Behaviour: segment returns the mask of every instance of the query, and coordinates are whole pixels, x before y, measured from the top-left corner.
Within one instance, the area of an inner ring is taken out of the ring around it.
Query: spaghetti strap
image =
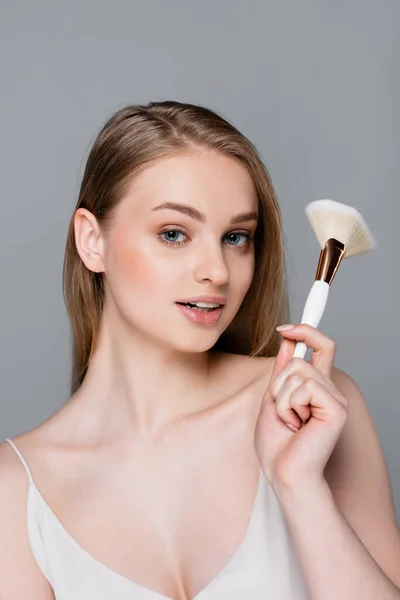
[[[25,469],[29,479],[30,483],[34,484],[33,478],[29,468],[25,459],[20,451],[12,440],[8,438],[5,439],[14,449],[16,453],[19,457]]]

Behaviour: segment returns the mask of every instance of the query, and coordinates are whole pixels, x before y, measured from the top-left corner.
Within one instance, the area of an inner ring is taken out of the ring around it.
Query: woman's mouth
[[[212,325],[218,322],[221,316],[223,311],[224,305],[214,306],[202,306],[206,303],[200,303],[200,307],[192,303],[176,303],[182,314],[186,317],[191,321],[198,324],[208,325]]]

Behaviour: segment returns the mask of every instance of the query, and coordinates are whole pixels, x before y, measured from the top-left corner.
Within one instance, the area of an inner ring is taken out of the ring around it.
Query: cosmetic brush
[[[373,250],[378,246],[361,214],[353,207],[328,199],[323,199],[312,202],[306,206],[305,210],[321,248],[321,252],[314,282],[308,295],[302,316],[301,323],[306,323],[316,328],[321,320],[327,301],[329,290],[342,259],[363,254]],[[302,341],[297,341],[293,357],[304,358],[307,351],[307,345]]]

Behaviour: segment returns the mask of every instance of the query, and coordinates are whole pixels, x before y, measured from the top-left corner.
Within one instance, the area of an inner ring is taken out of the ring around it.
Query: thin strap
[[[20,451],[12,440],[8,438],[5,439],[14,449],[16,453],[19,457],[27,473],[29,479],[31,483],[34,483],[32,475],[26,461]]]

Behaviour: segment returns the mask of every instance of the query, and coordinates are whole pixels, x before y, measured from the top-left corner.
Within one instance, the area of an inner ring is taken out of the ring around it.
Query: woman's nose
[[[228,268],[221,248],[214,247],[201,251],[195,267],[195,277],[199,282],[205,279],[212,281],[216,285],[222,285],[228,283],[229,275]]]

